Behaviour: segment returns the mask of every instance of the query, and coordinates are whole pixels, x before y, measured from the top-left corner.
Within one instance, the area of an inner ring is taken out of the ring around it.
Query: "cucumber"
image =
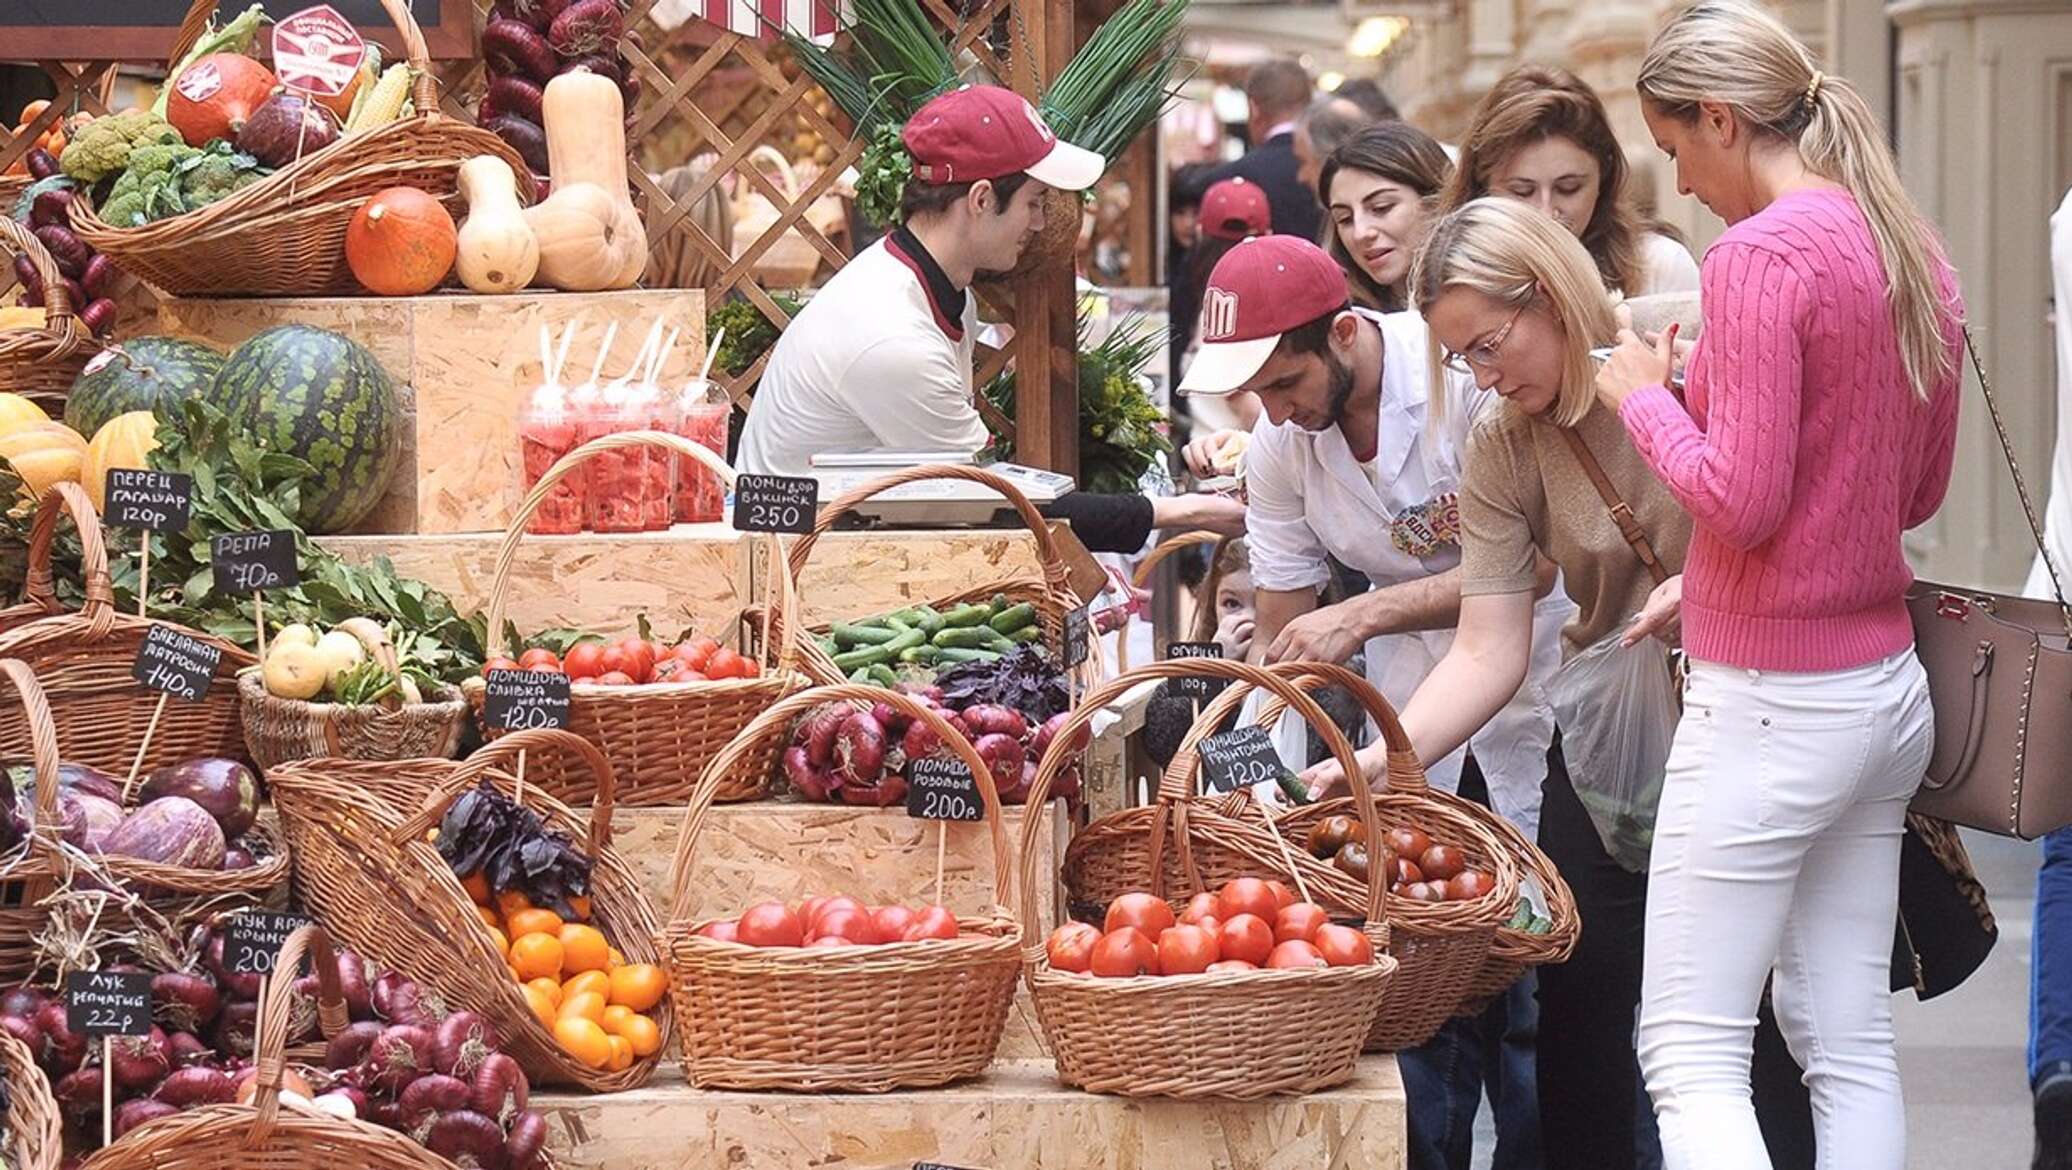
[[[1040,626],[1032,624],[1010,632],[1006,636],[1009,641],[1017,645],[1035,644],[1040,642],[1043,636],[1043,632]]]
[[[1005,593],[996,593],[992,599],[990,605],[991,614],[997,616],[1010,608],[1012,603]]]
[[[932,640],[933,644],[944,649],[976,649],[988,647],[993,639],[1001,636],[984,625],[964,627],[953,626],[938,633]]]
[[[950,628],[964,628],[982,625],[992,617],[992,610],[986,606],[967,603],[959,606],[944,618],[945,625]]]
[[[836,641],[855,647],[884,644],[892,641],[899,636],[899,631],[888,627],[879,627],[856,623],[836,623],[831,630]]]
[[[930,637],[945,627],[945,617],[931,606],[924,604],[913,608],[912,612],[916,615],[912,624]]]
[[[833,657],[833,663],[837,668],[846,672],[853,671],[879,663],[891,661],[897,652],[888,652],[885,646],[867,645],[861,648],[838,654]]]
[[[928,643],[901,652],[898,659],[903,663],[922,665],[929,665],[939,660],[941,649]]]
[[[866,668],[866,673],[871,683],[888,689],[896,687],[899,682],[898,677],[888,665],[878,664]]]
[[[1310,797],[1307,789],[1293,772],[1283,769],[1276,778],[1280,791],[1293,804],[1309,804]]]
[[[989,627],[980,627],[980,632],[983,636],[982,647],[1004,654],[1010,652],[1016,648],[1016,644],[1005,635]]]
[[[848,675],[848,682],[869,685],[870,681],[868,667],[858,667]]]
[[[983,649],[945,648],[940,651],[940,663],[945,664],[958,664],[970,662],[991,662],[998,661],[1000,655],[994,651]]]
[[[991,628],[1002,634],[1011,634],[1017,630],[1034,624],[1037,616],[1036,608],[1033,603],[1024,602],[1010,607],[991,618],[988,623]]]

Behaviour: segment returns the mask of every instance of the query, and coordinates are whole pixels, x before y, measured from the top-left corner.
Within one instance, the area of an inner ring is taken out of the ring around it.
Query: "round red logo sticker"
[[[187,100],[196,102],[205,101],[221,89],[223,82],[219,67],[213,62],[203,62],[183,72],[176,84],[177,91]]]

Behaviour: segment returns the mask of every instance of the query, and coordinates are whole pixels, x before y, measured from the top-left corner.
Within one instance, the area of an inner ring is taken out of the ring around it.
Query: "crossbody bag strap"
[[[1632,510],[1623,500],[1601,465],[1582,438],[1571,428],[1557,427],[1608,509],[1623,537],[1646,567],[1655,583],[1659,585],[1670,576]]]
[[[2072,639],[2072,603],[2068,603],[2057,568],[2046,544],[2042,526],[2035,511],[2010,439],[1973,337],[1968,325],[1964,329],[1966,348],[1975,371],[2004,457],[2011,474],[2022,509],[2043,564],[2050,579],[2068,637]]]

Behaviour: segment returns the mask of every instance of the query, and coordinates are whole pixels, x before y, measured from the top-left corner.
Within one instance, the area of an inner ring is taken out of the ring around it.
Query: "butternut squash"
[[[541,105],[553,192],[543,204],[524,213],[540,244],[538,280],[563,290],[592,291],[632,287],[645,269],[648,249],[644,227],[628,193],[623,98],[617,83],[602,75],[580,70],[556,76],[545,88]],[[609,212],[600,230],[597,195],[602,195]],[[567,206],[554,206],[572,192],[578,192]],[[596,249],[582,255],[577,248]]]
[[[509,293],[523,288],[533,280],[539,264],[539,245],[533,230],[526,222],[517,195],[517,177],[507,162],[493,155],[480,155],[463,162],[457,173],[457,186],[468,206],[468,215],[458,231],[456,268],[464,286],[478,293]]]

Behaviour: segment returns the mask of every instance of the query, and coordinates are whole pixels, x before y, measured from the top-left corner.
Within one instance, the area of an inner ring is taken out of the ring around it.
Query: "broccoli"
[[[182,172],[181,190],[186,210],[195,210],[220,200],[257,181],[268,173],[253,156],[235,151],[226,143],[217,140],[194,157],[182,161],[175,168]]]
[[[88,183],[96,182],[123,169],[127,165],[134,150],[151,146],[169,146],[182,144],[181,135],[169,123],[147,111],[132,111],[98,119],[86,125],[67,145],[59,161],[64,173]]]
[[[116,180],[106,203],[99,210],[100,217],[113,227],[132,227],[178,214],[189,209],[182,196],[181,165],[188,160],[201,158],[204,152],[184,145],[158,144],[138,147],[130,153],[127,167]]]

